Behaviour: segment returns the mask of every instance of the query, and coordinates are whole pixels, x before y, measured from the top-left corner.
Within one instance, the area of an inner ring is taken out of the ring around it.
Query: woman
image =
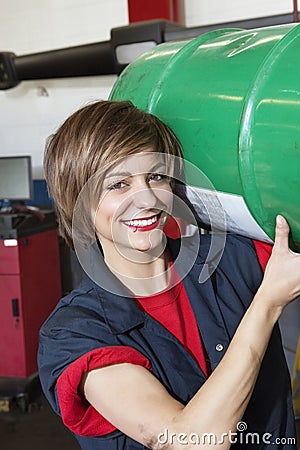
[[[128,102],[101,101],[87,106],[76,112],[62,125],[50,141],[45,156],[45,173],[50,193],[54,199],[62,234],[77,254],[87,274],[80,286],[61,301],[41,329],[39,355],[40,377],[45,394],[53,407],[73,433],[84,450],[93,449],[192,448],[209,446],[227,449],[233,444],[240,448],[283,448],[282,439],[294,439],[294,421],[292,409],[289,376],[284,357],[277,322],[284,307],[300,293],[300,258],[288,249],[289,228],[283,217],[277,216],[275,245],[264,275],[257,256],[259,245],[246,238],[228,235],[218,251],[210,252],[213,237],[193,231],[178,239],[165,238],[166,227],[178,209],[186,224],[192,222],[192,213],[175,194],[178,186],[183,184],[180,146],[172,132],[154,116],[140,111]],[[182,230],[181,221],[177,220],[177,231]]]

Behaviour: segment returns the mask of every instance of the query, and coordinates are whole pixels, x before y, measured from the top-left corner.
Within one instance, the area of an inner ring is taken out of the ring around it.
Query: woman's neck
[[[120,258],[104,257],[105,262],[110,270],[121,282],[124,285],[136,296],[148,296],[153,295],[161,291],[165,290],[168,286],[170,278],[170,271],[168,270],[169,264],[169,258],[168,253],[166,250],[158,257],[152,260],[141,262],[142,261],[137,262],[131,261],[121,257]]]

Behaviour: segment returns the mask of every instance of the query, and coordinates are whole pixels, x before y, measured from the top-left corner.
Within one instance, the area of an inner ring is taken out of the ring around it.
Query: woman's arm
[[[217,449],[228,449],[231,444],[228,437],[221,434],[235,431],[236,425],[243,415],[252,393],[259,372],[260,366],[274,326],[284,307],[288,303],[300,293],[300,256],[292,253],[288,248],[288,237],[289,229],[285,220],[279,217],[277,221],[275,242],[272,255],[266,269],[263,281],[252,303],[242,320],[221,362],[205,383],[186,406],[181,404],[171,397],[159,381],[148,371],[142,367],[129,364],[121,364],[93,370],[86,375],[82,383],[82,389],[86,398],[99,412],[124,433],[148,447],[155,449],[165,448],[182,449],[183,445],[180,441],[181,432],[188,436],[193,432],[200,436],[206,433],[213,433],[218,441]],[[168,430],[168,444],[161,444],[166,436],[166,430]],[[185,448],[195,448],[195,444],[184,445]]]

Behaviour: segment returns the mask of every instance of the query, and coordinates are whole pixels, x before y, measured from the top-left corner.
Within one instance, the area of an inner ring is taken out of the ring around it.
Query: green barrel
[[[116,100],[130,100],[138,107],[156,115],[171,127],[181,142],[185,159],[197,166],[210,180],[227,215],[228,229],[262,240],[273,240],[275,217],[278,213],[284,215],[289,223],[292,231],[291,248],[300,251],[300,25],[289,24],[280,26],[249,30],[225,29],[209,32],[189,41],[165,43],[144,54],[128,66],[115,83],[110,98]],[[187,182],[213,202],[215,193],[187,175]]]

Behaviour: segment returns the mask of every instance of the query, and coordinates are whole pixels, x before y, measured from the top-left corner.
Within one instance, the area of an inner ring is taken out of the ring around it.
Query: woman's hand
[[[272,254],[267,265],[262,283],[256,295],[263,298],[263,302],[271,307],[281,310],[294,299],[300,295],[300,255],[293,252],[289,249],[288,240],[290,230],[287,221],[281,216],[277,216],[276,221],[275,241]]]

